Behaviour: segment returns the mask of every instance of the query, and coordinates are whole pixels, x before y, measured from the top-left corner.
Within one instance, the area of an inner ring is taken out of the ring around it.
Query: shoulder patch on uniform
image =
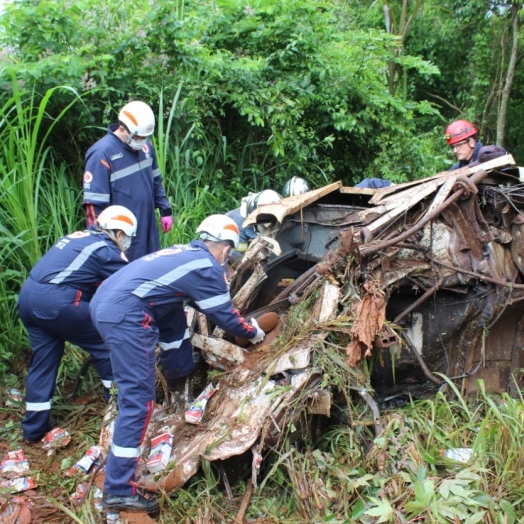
[[[88,184],[93,181],[93,174],[89,171],[85,171],[84,176],[84,182]]]
[[[120,153],[116,154],[110,157],[110,161],[113,161],[119,159],[123,157],[123,153]]]

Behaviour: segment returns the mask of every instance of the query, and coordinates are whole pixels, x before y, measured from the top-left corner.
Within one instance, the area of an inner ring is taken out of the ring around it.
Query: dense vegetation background
[[[175,212],[176,226],[162,242],[186,241],[205,214],[230,210],[248,190],[277,189],[292,175],[305,176],[314,187],[338,179],[350,186],[367,176],[379,176],[398,182],[425,177],[447,168],[455,161],[442,136],[448,122],[465,117],[477,125],[483,142],[504,145],[520,163],[524,160],[524,70],[520,65],[522,2],[490,0],[284,0],[113,0],[14,0],[6,2],[0,21],[0,376],[7,385],[23,374],[29,352],[26,338],[16,313],[16,295],[28,271],[58,236],[82,226],[81,187],[84,153],[116,119],[119,108],[130,99],[146,100],[155,110],[158,120],[155,140],[166,188]]]

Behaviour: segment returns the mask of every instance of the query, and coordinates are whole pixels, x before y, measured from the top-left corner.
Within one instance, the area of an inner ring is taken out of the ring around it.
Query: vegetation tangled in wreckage
[[[19,427],[24,411],[23,402],[6,405],[10,388],[21,390],[28,357],[27,340],[16,313],[16,295],[29,270],[58,236],[83,226],[78,179],[85,149],[114,117],[115,109],[132,94],[160,102],[156,141],[167,190],[177,204],[177,230],[164,239],[167,244],[187,240],[202,217],[234,205],[241,191],[260,189],[285,180],[294,169],[320,183],[350,169],[349,182],[378,173],[397,182],[432,173],[451,163],[441,135],[442,119],[456,118],[455,107],[439,112],[429,103],[406,99],[411,92],[434,91],[464,102],[465,116],[496,118],[489,106],[499,99],[483,89],[500,85],[496,64],[511,62],[491,55],[504,51],[497,27],[505,31],[507,9],[485,11],[469,5],[458,10],[435,4],[443,18],[420,17],[420,29],[407,44],[402,60],[391,60],[400,49],[395,41],[368,28],[383,27],[382,5],[351,5],[352,15],[312,3],[287,2],[252,13],[238,1],[210,11],[208,4],[179,4],[176,12],[166,2],[151,6],[146,28],[152,39],[144,39],[144,13],[139,8],[122,16],[120,3],[89,3],[88,16],[77,2],[13,2],[4,27],[5,50],[13,53],[2,70],[0,194],[0,319],[0,457],[9,450],[24,448],[38,489],[20,494],[30,499],[33,522],[96,524],[103,520],[93,507],[93,490],[81,506],[74,505],[69,498],[86,478],[63,475],[98,440],[104,408],[97,378],[90,368],[76,394],[73,386],[86,354],[69,345],[60,368],[53,411],[60,426],[67,428],[73,438],[69,446],[47,457],[38,446],[25,446]],[[524,399],[486,393],[482,383],[475,397],[465,400],[451,382],[433,397],[382,411],[382,431],[377,436],[372,412],[360,393],[369,391],[372,366],[380,365],[380,353],[352,368],[343,361],[360,295],[346,264],[340,268],[345,288],[339,317],[313,326],[308,320],[316,295],[293,307],[275,352],[321,332],[329,335],[314,342],[314,363],[320,377],[313,390],[331,390],[334,401],[332,417],[307,415],[301,395],[293,401],[300,416],[291,422],[265,457],[256,490],[243,477],[227,491],[214,464],[203,460],[201,471],[180,490],[163,496],[160,523],[184,522],[197,524],[242,521],[273,523],[322,522],[524,523],[523,441]],[[384,91],[382,73],[387,63],[399,70],[391,77],[404,91],[402,103]],[[448,81],[432,64],[415,57],[442,54]],[[521,148],[522,122],[513,118],[509,144]],[[342,31],[333,20],[354,25],[359,18],[371,18],[362,31]],[[468,462],[453,461],[443,453],[459,448],[472,450]],[[475,45],[475,56],[465,64],[462,53],[493,33],[493,45]],[[155,46],[161,40],[172,47],[166,68]],[[305,19],[314,30],[296,34],[296,19]],[[479,31],[459,31],[466,21],[474,18]],[[518,114],[521,90],[513,90],[513,113]],[[482,133],[488,142],[494,125],[484,121]],[[9,495],[0,489],[0,512],[4,512]],[[206,46],[199,40],[203,25],[210,30]],[[280,26],[281,43],[266,36]],[[99,57],[88,51],[97,40]],[[221,52],[222,40],[235,52]]]

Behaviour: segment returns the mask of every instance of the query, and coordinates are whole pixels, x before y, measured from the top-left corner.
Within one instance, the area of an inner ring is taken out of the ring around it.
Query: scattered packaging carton
[[[146,467],[152,474],[166,469],[168,465],[171,453],[173,441],[173,435],[169,433],[164,433],[151,440],[151,449],[149,457],[146,463]]]
[[[52,454],[58,448],[67,446],[71,439],[69,434],[66,429],[58,428],[54,428],[45,435],[42,440],[43,444],[43,449],[48,450],[48,455]]]
[[[218,387],[215,387],[211,382],[201,393],[195,400],[190,407],[185,413],[185,422],[193,424],[198,424],[202,421],[204,414],[205,409],[209,400],[218,389]]]
[[[29,464],[26,456],[23,450],[9,451],[3,460],[0,464],[0,476],[7,478],[13,478],[22,476],[29,471]]]
[[[36,483],[31,477],[27,476],[28,477],[22,477],[0,482],[0,488],[4,488],[8,489],[13,492],[18,492],[28,490],[37,487]]]
[[[101,453],[101,446],[95,445],[88,449],[85,455],[72,467],[65,471],[65,475],[71,477],[79,473],[84,474],[88,472],[95,461],[100,457]]]

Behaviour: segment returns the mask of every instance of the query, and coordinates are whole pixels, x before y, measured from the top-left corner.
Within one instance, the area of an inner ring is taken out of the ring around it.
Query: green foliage
[[[86,106],[77,106],[68,119],[63,119],[63,133],[72,137],[61,151],[62,156],[80,164],[82,154],[95,139],[93,125],[104,125],[113,120],[120,105],[130,97],[139,97],[159,107],[162,99],[176,101],[176,110],[164,109],[179,123],[167,133],[190,138],[192,152],[211,145],[210,155],[214,157],[227,185],[240,193],[280,185],[292,174],[304,174],[314,185],[341,178],[350,183],[358,181],[385,141],[407,150],[415,132],[415,115],[433,111],[428,104],[411,100],[408,108],[387,89],[383,70],[398,42],[382,31],[351,28],[345,6],[337,3],[266,0],[209,3],[158,3],[135,10],[133,2],[104,3],[93,0],[72,4],[66,0],[46,1],[18,0],[6,9],[4,43],[9,51],[2,59],[15,68],[21,82],[36,81],[42,90],[63,82],[85,93]],[[404,52],[401,67],[432,76],[438,69]],[[225,157],[218,154],[224,143],[228,146]],[[206,183],[210,185],[212,173],[206,172]],[[403,176],[413,177],[414,168]],[[72,30],[79,23],[83,31]],[[383,174],[381,165],[376,164],[377,171]]]

